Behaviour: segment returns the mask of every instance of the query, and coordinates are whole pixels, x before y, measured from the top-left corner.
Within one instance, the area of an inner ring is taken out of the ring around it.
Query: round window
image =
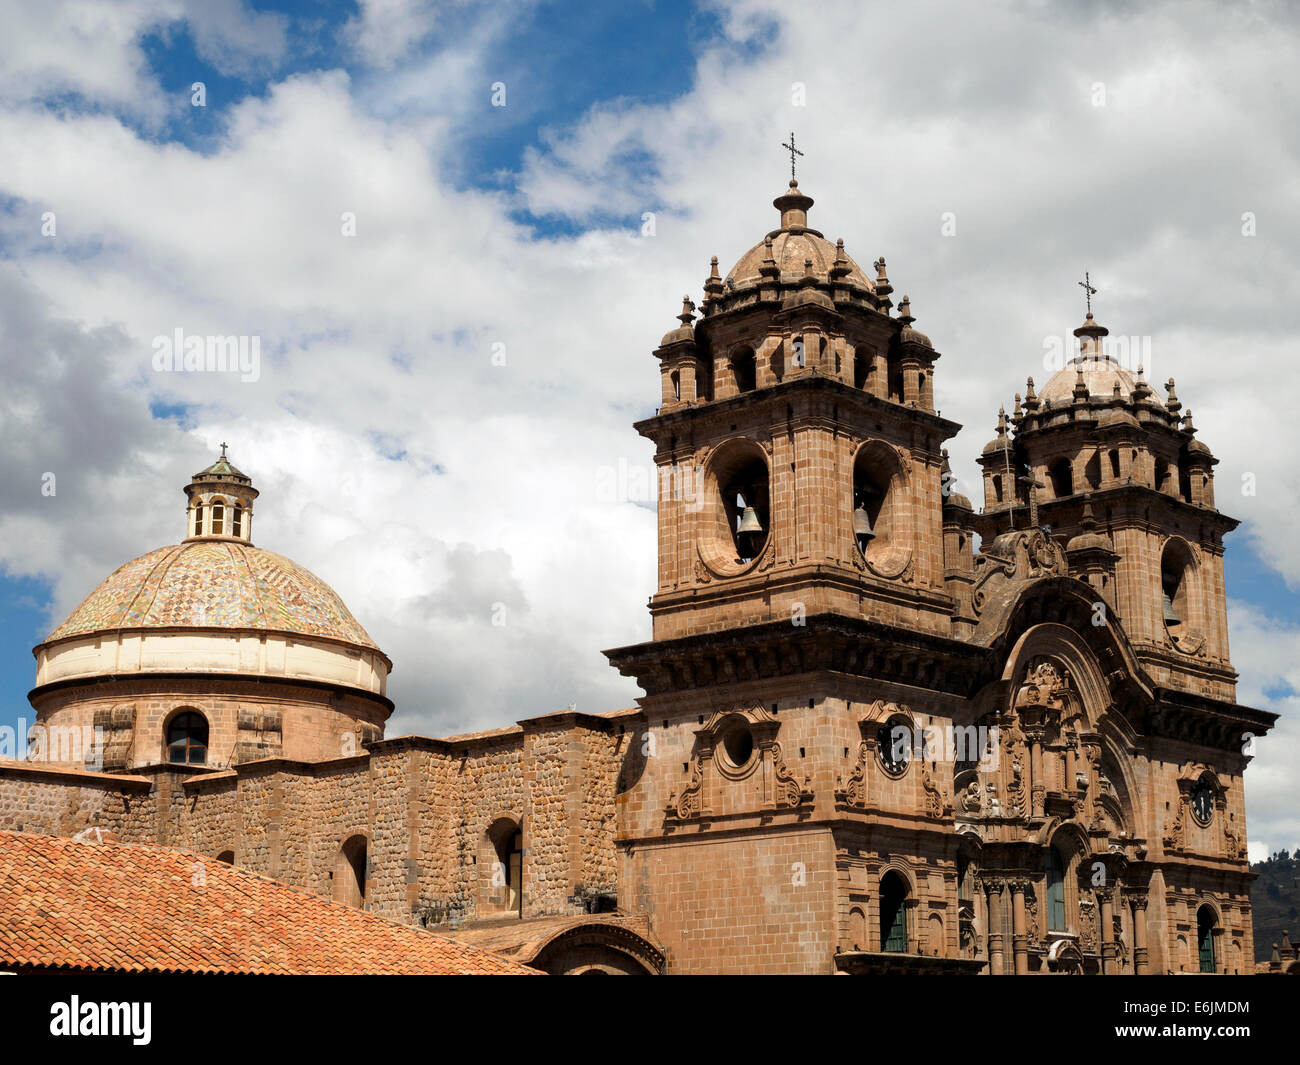
[[[1202,779],[1195,786],[1192,792],[1191,801],[1193,815],[1197,822],[1203,825],[1208,825],[1212,818],[1214,810],[1214,789],[1208,780]]]
[[[755,749],[753,737],[749,728],[743,724],[736,724],[729,728],[722,737],[722,746],[726,757],[733,768],[739,769],[745,767],[752,757]]]
[[[894,717],[880,727],[877,732],[877,751],[881,766],[890,776],[900,776],[907,768],[913,756],[913,729],[910,721],[901,717]]]

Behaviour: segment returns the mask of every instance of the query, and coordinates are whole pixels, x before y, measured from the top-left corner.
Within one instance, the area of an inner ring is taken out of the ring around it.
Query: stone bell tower
[[[808,225],[813,200],[793,181],[773,202],[780,222],[723,277],[714,257],[699,309],[686,297],[678,322],[654,351],[661,374],[661,408],[635,427],[653,442],[660,476],[658,585],[650,601],[653,640],[607,652],[612,664],[645,688],[642,760],[624,767],[618,836],[620,908],[650,914],[678,972],[828,972],[845,944],[876,942],[903,899],[865,886],[891,862],[952,863],[951,809],[928,766],[889,760],[877,774],[874,751],[882,729],[921,720],[907,707],[917,697],[948,713],[970,655],[951,638],[956,603],[945,558],[945,535],[958,544],[962,519],[944,513],[944,441],[960,428],[934,410],[933,373],[939,354],[915,323],[907,296],[895,307],[883,257],[866,275],[844,247]],[[957,921],[945,908],[947,923],[927,910],[895,938],[929,955],[955,956]],[[872,822],[863,775],[877,779],[869,802],[895,820]],[[783,931],[751,942],[749,929],[771,926]]]
[[[1168,396],[1162,401],[1146,381],[1142,365],[1127,365],[1102,345],[1109,332],[1089,312],[1075,332],[1079,351],[1036,394],[1032,377],[1011,418],[1014,442],[1005,416],[1000,419],[997,436],[984,450],[985,509],[975,522],[986,541],[1012,527],[1028,527],[1033,513],[1070,554],[1072,574],[1089,581],[1120,620],[1142,663],[1159,683],[1196,695],[1232,699],[1236,677],[1229,661],[1222,538],[1239,524],[1214,506],[1213,467],[1219,462],[1196,436],[1190,411],[1183,411],[1172,377],[1164,385]]]
[[[636,428],[655,443],[660,479],[658,587],[651,604],[656,640],[824,612],[882,620],[946,633],[953,604],[945,591],[940,481],[942,442],[959,428],[934,410],[932,375],[939,354],[916,328],[906,296],[895,317],[884,259],[875,261],[875,278],[868,277],[847,253],[842,239],[833,244],[807,223],[813,200],[793,181],[774,202],[780,222],[722,278],[714,257],[698,319],[687,297],[677,327],[666,335],[655,352],[662,375],[662,407]]]

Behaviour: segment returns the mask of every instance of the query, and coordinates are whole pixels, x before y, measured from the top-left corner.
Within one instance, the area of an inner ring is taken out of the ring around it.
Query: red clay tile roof
[[[0,832],[0,969],[56,969],[98,971],[300,974],[532,974],[536,971],[492,953],[333,902],[309,892],[190,851],[141,844],[97,843],[23,833]]]

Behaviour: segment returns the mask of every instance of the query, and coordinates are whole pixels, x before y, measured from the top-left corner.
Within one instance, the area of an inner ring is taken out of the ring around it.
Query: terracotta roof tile
[[[0,968],[59,968],[75,970],[289,974],[532,974],[536,971],[489,952],[333,902],[309,892],[190,851],[138,844],[83,842],[24,833],[0,832]]]

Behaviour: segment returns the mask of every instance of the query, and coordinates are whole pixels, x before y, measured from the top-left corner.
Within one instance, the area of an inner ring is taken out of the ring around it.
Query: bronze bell
[[[752,506],[746,506],[743,512],[737,532],[741,534],[750,533],[762,533],[763,529],[761,523],[755,510]]]
[[[860,506],[853,513],[853,529],[855,537],[861,540],[868,540],[874,538],[875,534],[872,528],[868,513],[864,507]]]
[[[1170,595],[1167,593],[1163,593],[1163,619],[1166,625],[1175,624],[1181,624],[1181,619],[1175,611]]]

